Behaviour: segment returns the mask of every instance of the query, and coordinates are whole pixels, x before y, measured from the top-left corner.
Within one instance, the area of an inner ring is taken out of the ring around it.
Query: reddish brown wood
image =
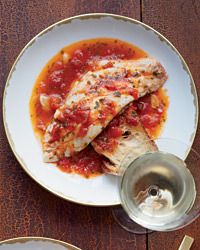
[[[199,64],[200,52],[199,48],[200,42],[200,4],[199,0],[193,1],[177,0],[179,1],[165,0],[159,1],[155,0],[151,1],[143,0],[142,9],[142,18],[144,23],[148,24],[166,36],[177,48],[183,56],[188,64],[193,75],[198,92],[200,94],[200,62]],[[200,249],[200,219],[199,219],[191,225],[179,231],[167,233],[153,233],[148,236],[149,249],[156,250],[160,250],[177,249],[185,234],[189,235],[195,239],[192,249]],[[200,129],[198,129],[196,139],[193,147],[200,150],[199,137],[200,139]]]
[[[46,191],[26,175],[14,157],[6,139],[2,123],[2,114],[1,112],[0,133],[0,239],[29,235],[50,237],[63,240],[77,245],[84,249],[110,249],[114,250],[121,249],[127,250],[136,249],[142,250],[146,248],[145,236],[136,236],[128,233],[119,227],[114,221],[109,208],[94,208],[81,206],[62,200]],[[17,55],[27,42],[40,31],[54,22],[73,15],[92,12],[109,12],[129,16],[139,20],[141,14],[144,22],[152,26],[170,39],[179,50],[187,61],[196,82],[198,93],[200,90],[199,58],[200,30],[200,8],[199,1],[185,1],[181,0],[173,1],[156,1],[142,1],[142,14],[140,11],[140,1],[122,0],[100,0],[96,1],[90,0],[72,0],[64,1],[60,0],[44,1],[32,1],[14,0],[8,1],[0,0],[0,76],[0,98],[2,101],[2,94],[7,75]],[[194,223],[181,231],[166,233],[156,233],[150,234],[148,244],[150,249],[154,250],[167,249],[177,249],[185,233],[195,238],[195,243],[192,249],[198,249],[200,246],[200,219]],[[198,147],[200,131],[198,130],[197,138],[194,147]]]
[[[4,132],[1,112],[0,133],[0,240],[21,236],[44,236],[62,240],[69,242],[78,246],[85,250],[98,249],[104,250],[109,249],[115,250],[122,249],[126,250],[131,249],[135,249],[142,250],[146,249],[146,236],[136,236],[125,231],[118,226],[113,219],[109,208],[95,208],[77,205],[63,200],[51,194],[42,188],[28,176],[24,172],[13,155],[8,143]],[[129,16],[140,20],[140,0],[130,1],[117,0],[113,1],[73,0],[64,1],[60,0],[48,1],[44,0],[36,1],[12,0],[10,1],[0,0],[0,56],[0,99],[2,99],[3,90],[8,73],[16,57],[20,51],[30,39],[40,31],[51,24],[64,18],[82,13],[95,12],[109,12]]]

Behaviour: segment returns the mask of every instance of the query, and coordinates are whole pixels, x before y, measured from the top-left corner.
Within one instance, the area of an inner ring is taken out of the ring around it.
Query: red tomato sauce
[[[58,163],[58,165],[60,169],[68,173],[77,173],[86,177],[86,178],[97,175],[103,173],[102,168],[102,164],[104,157],[101,156],[95,152],[93,148],[89,144],[89,146],[74,156],[75,157],[65,158],[61,159]]]
[[[135,110],[137,109],[136,104],[134,103],[132,103],[123,113],[122,115],[120,114],[116,116],[97,138],[96,142],[101,150],[102,151],[106,151],[113,152],[115,149],[118,143],[116,139],[119,137],[121,137],[123,133],[122,129],[121,129],[123,125],[127,124],[127,123],[132,126],[137,126],[139,122],[139,118]]]
[[[102,38],[79,41],[78,42],[64,48],[50,60],[42,70],[35,83],[30,102],[30,111],[33,127],[36,134],[42,139],[46,128],[52,119],[56,109],[62,105],[75,80],[79,79],[80,76],[89,70],[93,70],[93,65],[91,64],[91,60],[98,59],[137,59],[148,56],[147,54],[139,48],[118,39]],[[73,157],[61,159],[57,164],[60,169],[66,172],[73,172],[88,177],[95,176],[102,173],[103,161],[103,157],[96,153],[92,147],[88,146],[86,149],[78,153]],[[150,97],[142,99],[142,105],[140,100],[137,107],[143,123],[147,127],[149,135],[158,135],[161,126],[160,122],[163,117],[158,111],[154,112],[150,107],[144,109],[140,107],[145,103],[149,103]],[[70,125],[68,129],[73,131],[73,121],[81,119],[82,123],[79,136],[82,137],[87,133],[87,129],[90,123],[90,111],[83,107],[75,111],[77,112],[69,111],[63,118],[69,121]],[[112,103],[108,103],[107,106],[102,114],[102,120],[104,120],[106,112],[115,112],[115,108]],[[40,97],[42,95],[47,99],[45,109],[41,106]],[[120,135],[120,130],[114,129],[110,132],[113,137]],[[59,132],[55,129],[53,139],[55,140],[59,138]],[[166,110],[167,105],[163,106],[162,115]],[[137,92],[130,93],[135,97],[137,97]],[[153,114],[154,118],[150,120],[149,116]],[[110,67],[113,65],[108,64],[103,67]],[[166,95],[162,94],[162,98]],[[62,121],[62,117],[58,118]],[[108,88],[113,87],[108,85]]]
[[[159,136],[162,130],[163,125],[166,120],[167,116],[167,111],[169,104],[169,100],[165,92],[162,88],[157,91],[149,95],[143,97],[139,99],[136,103],[136,111],[139,116],[140,120],[150,137],[150,138],[155,139]]]

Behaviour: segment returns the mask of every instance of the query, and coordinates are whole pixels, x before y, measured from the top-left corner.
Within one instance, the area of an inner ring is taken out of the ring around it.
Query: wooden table
[[[188,234],[196,239],[192,249],[200,249],[200,218],[183,230],[167,233],[155,233],[140,236],[128,233],[118,226],[113,219],[109,208],[95,208],[77,205],[60,199],[42,188],[25,173],[15,158],[8,144],[4,131],[1,113],[0,132],[0,240],[21,236],[44,236],[62,240],[76,245],[85,250],[97,249],[128,250],[136,249],[171,250],[177,249],[184,235]],[[75,15],[92,12],[108,12],[128,16],[142,21],[160,32],[174,44],[184,57],[190,68],[197,86],[198,94],[200,91],[200,0],[194,0],[125,0],[101,0],[97,1],[91,0],[34,0],[0,0],[0,23],[1,27],[0,34],[0,97],[2,101],[3,90],[8,73],[17,55],[29,40],[44,28],[59,20]],[[200,128],[198,130],[194,147],[200,150]]]

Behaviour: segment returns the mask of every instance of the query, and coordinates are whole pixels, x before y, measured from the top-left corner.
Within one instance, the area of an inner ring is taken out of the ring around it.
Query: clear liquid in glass
[[[166,231],[178,227],[181,221],[191,208],[195,200],[196,194],[195,183],[192,175],[183,161],[172,154],[160,152],[154,152],[152,153],[148,153],[138,158],[132,163],[130,165],[124,174],[121,186],[121,199],[122,205],[126,212],[128,213],[129,217],[137,223],[148,229],[159,231]]]

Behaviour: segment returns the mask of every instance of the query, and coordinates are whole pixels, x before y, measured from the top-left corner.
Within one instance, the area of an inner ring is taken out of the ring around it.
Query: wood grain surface
[[[63,200],[51,194],[41,187],[24,172],[15,158],[8,144],[3,127],[2,116],[2,109],[0,109],[0,227],[0,240],[21,236],[43,236],[62,240],[76,245],[85,250],[95,249],[100,250],[130,250],[134,249],[141,250],[147,249],[158,250],[176,250],[184,235],[188,234],[196,239],[192,249],[200,249],[200,219],[182,230],[168,233],[155,233],[140,236],[128,233],[117,225],[112,217],[110,208],[95,208],[77,205]],[[200,93],[200,65],[199,60],[200,54],[199,50],[200,40],[200,7],[199,0],[184,1],[160,0],[149,1],[131,0],[101,0],[97,1],[91,0],[34,0],[0,0],[0,98],[2,104],[3,89],[10,69],[17,55],[30,39],[47,26],[64,18],[84,13],[97,12],[105,12],[128,16],[143,21],[159,31],[172,41],[184,57],[190,68],[196,82],[198,93]],[[195,147],[199,147],[200,130],[196,136]]]

